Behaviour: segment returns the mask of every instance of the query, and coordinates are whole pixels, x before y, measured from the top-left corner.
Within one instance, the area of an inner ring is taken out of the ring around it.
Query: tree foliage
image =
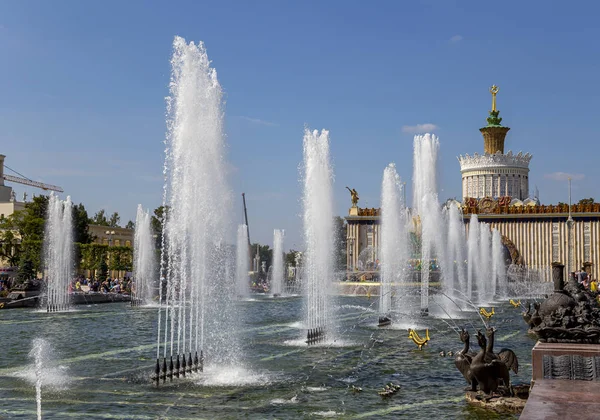
[[[129,220],[126,225],[125,228],[128,229],[135,229],[135,223],[133,221]]]
[[[106,213],[104,209],[102,209],[96,213],[95,214],[91,220],[90,218],[90,224],[105,226],[108,226],[109,224],[108,220],[106,216]]]
[[[77,205],[73,205],[72,212],[73,217],[74,235],[74,241],[78,243],[87,244],[93,242],[94,238],[89,231],[89,220],[87,212],[83,204],[81,203]]]
[[[582,205],[589,204],[593,204],[595,203],[595,199],[590,197],[591,198],[586,198],[579,200],[578,204]]]
[[[153,232],[156,236],[155,246],[159,249],[161,248],[162,242],[163,227],[165,222],[168,211],[168,206],[162,206],[162,205],[155,209],[151,218],[151,227]]]
[[[118,213],[119,212],[114,212],[110,217],[108,221],[108,226],[113,227],[120,227],[119,223],[120,221],[120,217]]]

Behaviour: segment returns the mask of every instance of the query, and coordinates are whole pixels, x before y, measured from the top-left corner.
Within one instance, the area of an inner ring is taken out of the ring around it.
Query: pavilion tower
[[[499,115],[499,111],[496,107],[496,95],[500,89],[494,84],[490,89],[492,96],[492,108],[487,119],[487,125],[480,129],[484,139],[484,151],[482,155],[476,153],[472,156],[467,154],[458,158],[461,167],[463,199],[472,198],[480,199],[488,197],[493,199],[505,196],[522,200],[529,196],[529,182],[528,177],[531,154],[519,152],[516,156],[510,151],[505,154],[504,149],[505,138],[510,128],[501,125],[502,119]]]

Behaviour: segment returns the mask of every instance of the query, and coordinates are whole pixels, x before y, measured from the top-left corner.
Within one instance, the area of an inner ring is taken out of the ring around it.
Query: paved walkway
[[[536,380],[519,420],[535,420],[539,419],[550,420],[555,419],[559,420],[570,419],[584,420],[600,419],[600,381],[551,380],[546,378]]]

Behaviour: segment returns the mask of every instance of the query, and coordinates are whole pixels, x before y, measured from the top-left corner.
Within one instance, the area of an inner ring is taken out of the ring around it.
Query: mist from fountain
[[[273,295],[282,295],[283,291],[284,271],[284,242],[285,232],[281,229],[274,229],[273,252],[273,261],[271,277],[271,291]]]
[[[167,99],[168,131],[166,142],[164,204],[167,209],[162,241],[161,272],[165,272],[166,292],[160,287],[162,305],[159,309],[157,359],[162,356],[165,366],[167,356],[188,358],[207,356],[206,366],[213,369],[239,368],[241,354],[237,336],[239,319],[234,305],[235,291],[234,271],[228,259],[231,255],[227,241],[230,237],[232,193],[226,179],[225,138],[223,131],[223,111],[222,90],[203,43],[187,43],[182,37],[175,37],[173,47],[170,95]]]
[[[67,368],[56,364],[56,358],[52,347],[48,341],[42,338],[33,338],[31,349],[28,355],[33,363],[27,366],[26,369],[18,373],[18,376],[26,380],[31,384],[35,386],[36,394],[37,419],[42,419],[42,389],[52,392],[61,392],[67,389],[72,379]]]
[[[48,344],[45,340],[37,338],[33,342],[33,347],[29,354],[30,358],[34,359],[35,372],[36,382],[35,380],[36,396],[37,418],[40,420],[42,419],[42,393],[43,363],[43,359],[45,355]]]
[[[156,268],[156,256],[155,243],[151,223],[151,215],[149,211],[145,211],[140,203],[137,210],[135,226],[134,241],[133,269],[134,287],[132,290],[132,305],[147,305],[152,303],[156,294],[158,275]]]
[[[402,184],[394,164],[389,164],[384,171],[382,183],[381,212],[381,278],[379,311],[382,316],[388,316],[392,308],[392,284],[400,288],[396,294],[396,306],[400,311],[407,306],[405,300],[409,296],[405,293],[406,288],[402,287],[407,280],[406,262],[409,258],[408,245],[409,241],[407,227],[408,214],[403,199]]]
[[[447,258],[444,271],[445,277],[442,285],[442,289],[445,295],[452,297],[462,297],[467,289],[467,276],[465,262],[467,251],[466,247],[467,243],[462,211],[458,205],[451,204],[445,208],[445,219],[448,225],[447,248]]]
[[[477,214],[471,214],[471,215],[468,227],[468,233],[467,246],[468,250],[467,259],[467,264],[468,275],[466,295],[469,299],[473,299],[474,294],[474,290],[477,286],[475,283],[478,277],[480,260],[479,255],[480,251],[479,247],[480,227]]]
[[[250,294],[249,274],[250,260],[250,251],[248,243],[248,230],[246,224],[238,225],[237,233],[236,256],[236,275],[237,295],[243,299],[249,298]]]
[[[480,223],[480,243],[479,241],[480,248],[479,259],[480,257],[479,271],[477,277],[478,299],[480,303],[490,303],[493,299],[493,291],[492,286],[495,280],[492,278],[491,237],[491,232],[488,223]]]
[[[494,229],[492,232],[492,256],[493,278],[495,280],[494,287],[494,295],[496,299],[507,299],[508,295],[508,289],[506,267],[504,259],[504,251],[501,234],[498,230]]]
[[[52,192],[49,198],[45,231],[44,243],[47,286],[47,311],[52,312],[69,310],[71,303],[69,293],[69,285],[72,279],[74,267],[73,252],[73,227],[71,198],[67,197],[65,201],[61,200]]]
[[[304,184],[303,193],[303,225],[306,251],[303,260],[303,280],[306,287],[306,325],[309,330],[309,335],[316,330],[323,332],[319,337],[324,336],[328,342],[333,338],[334,330],[331,319],[331,304],[332,284],[334,273],[334,216],[332,188],[333,174],[330,163],[329,142],[329,133],[326,129],[321,131],[305,129],[303,144],[303,180]]]

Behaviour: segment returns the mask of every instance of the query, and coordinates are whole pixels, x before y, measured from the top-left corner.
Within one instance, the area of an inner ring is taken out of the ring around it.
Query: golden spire
[[[491,87],[490,88],[490,92],[492,95],[492,112],[494,112],[497,110],[496,107],[496,94],[497,94],[499,90],[498,86],[494,85]]]

